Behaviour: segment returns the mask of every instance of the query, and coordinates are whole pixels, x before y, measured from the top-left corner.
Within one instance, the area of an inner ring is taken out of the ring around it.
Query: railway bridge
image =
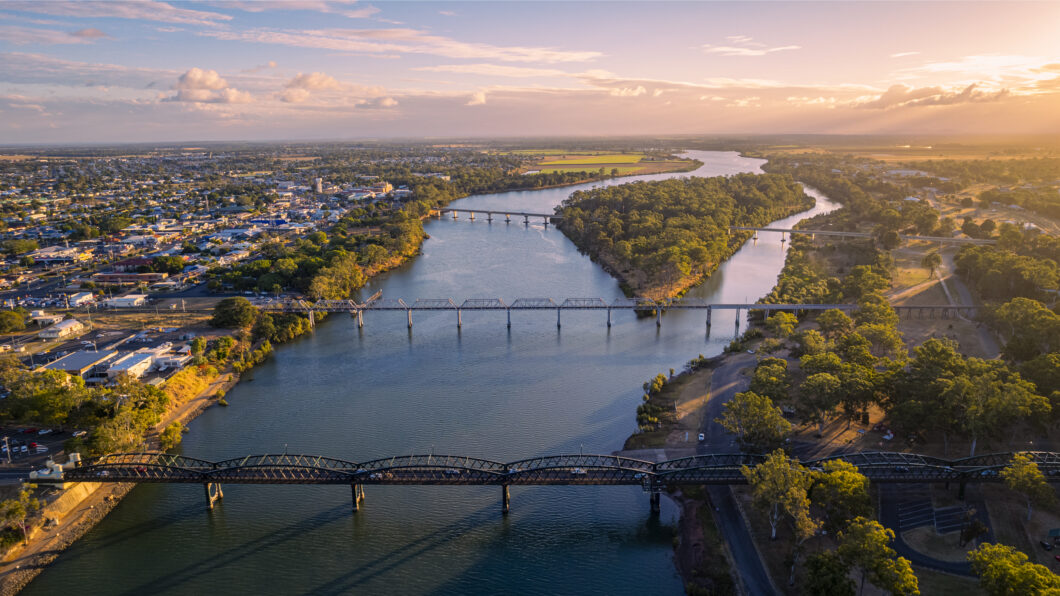
[[[753,231],[755,240],[758,236],[758,232],[778,232],[782,234],[797,234],[808,235],[812,237],[821,236],[869,239],[875,237],[873,233],[863,232],[856,232],[833,230],[821,230],[741,226],[730,226],[729,230],[748,231]],[[899,238],[905,241],[924,241],[943,244],[955,244],[962,245],[966,244],[981,245],[996,244],[996,240],[990,239],[980,239],[960,237],[945,237],[923,236],[899,234]]]
[[[203,484],[209,509],[223,497],[222,484],[323,484],[351,486],[355,512],[365,501],[364,485],[412,485],[493,486],[501,488],[502,513],[510,510],[509,486],[559,485],[566,486],[639,486],[649,493],[652,511],[658,512],[660,492],[678,485],[729,485],[746,483],[741,468],[754,466],[766,459],[764,455],[739,453],[700,455],[658,462],[653,462],[612,455],[558,455],[503,462],[465,456],[443,455],[408,455],[358,462],[313,455],[278,454],[255,455],[216,461],[156,452],[110,454],[83,463],[74,468],[47,475],[33,474],[31,481],[40,484],[92,482]],[[959,483],[962,495],[966,483],[1000,481],[1000,471],[1008,465],[1014,453],[998,453],[951,460],[912,453],[892,452],[854,452],[801,462],[804,466],[818,471],[826,461],[843,460],[853,464],[874,483]],[[1060,452],[1028,452],[1050,483],[1060,483]]]
[[[554,213],[537,213],[505,210],[489,209],[474,209],[452,208],[447,207],[437,211],[439,219],[446,214],[451,214],[453,220],[458,219],[460,213],[468,214],[470,220],[474,222],[476,213],[481,214],[485,214],[488,222],[492,222],[496,214],[498,216],[503,215],[506,223],[510,223],[512,216],[523,217],[525,225],[529,225],[531,218],[541,218],[546,226],[550,223],[555,223],[563,218],[562,216]]]

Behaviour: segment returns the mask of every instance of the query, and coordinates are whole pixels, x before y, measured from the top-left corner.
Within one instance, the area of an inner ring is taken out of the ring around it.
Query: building
[[[57,370],[86,379],[99,376],[107,369],[106,364],[118,354],[114,351],[76,351],[39,368],[38,370]]]
[[[112,362],[106,372],[108,379],[113,380],[125,373],[133,378],[141,378],[149,371],[153,363],[155,355],[149,352],[134,352],[123,355]]]
[[[143,294],[127,294],[127,295],[109,299],[104,302],[105,305],[112,308],[130,308],[143,306],[146,304],[147,296]]]
[[[97,273],[91,276],[92,281],[102,284],[129,284],[154,283],[168,279],[168,274],[163,272],[158,273]]]
[[[56,339],[65,337],[82,331],[85,327],[81,322],[75,319],[69,319],[55,324],[39,333],[38,336],[47,339]]]
[[[94,295],[89,292],[79,292],[68,297],[68,305],[71,307],[79,307],[94,302]]]
[[[322,178],[318,177],[314,179],[314,183],[313,188],[316,194],[323,194],[323,183]]]

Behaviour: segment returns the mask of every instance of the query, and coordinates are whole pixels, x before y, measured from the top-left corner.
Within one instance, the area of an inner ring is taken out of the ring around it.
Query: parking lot
[[[73,430],[44,429],[37,427],[1,427],[0,432],[0,470],[4,467],[31,468],[37,469],[44,467],[44,462],[50,457],[63,450],[64,443],[72,437]],[[51,431],[40,435],[42,429]],[[10,457],[8,451],[10,447]]]

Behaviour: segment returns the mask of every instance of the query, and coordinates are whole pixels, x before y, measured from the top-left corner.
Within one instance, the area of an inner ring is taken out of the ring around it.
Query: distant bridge
[[[413,311],[455,311],[458,328],[462,323],[463,311],[504,311],[507,315],[507,326],[511,328],[511,311],[528,311],[555,310],[557,326],[561,326],[561,313],[565,310],[595,310],[607,312],[607,326],[612,326],[612,310],[631,310],[635,312],[656,313],[656,325],[661,325],[661,315],[664,310],[701,310],[706,312],[706,326],[711,327],[713,310],[737,310],[737,323],[741,310],[770,312],[779,311],[799,312],[836,309],[849,312],[858,309],[858,304],[773,304],[751,303],[714,303],[693,299],[677,301],[655,301],[639,298],[619,298],[609,302],[601,298],[569,298],[559,301],[549,298],[517,298],[509,304],[500,298],[469,298],[458,304],[452,298],[418,299],[408,302],[402,299],[386,299],[378,293],[362,304],[353,300],[325,300],[314,302],[299,300],[280,301],[260,305],[260,309],[266,312],[304,313],[311,316],[315,312],[342,313],[347,312],[356,317],[360,327],[364,326],[364,313],[368,311],[402,311],[406,313],[408,327],[413,328]],[[974,313],[980,308],[976,306],[927,305],[923,306],[894,306],[897,314],[927,313],[933,318],[936,313],[941,313],[942,319],[958,313]]]
[[[32,478],[37,484],[60,484],[74,482],[166,483],[204,484],[209,508],[223,496],[220,484],[327,484],[352,486],[355,511],[364,500],[363,485],[435,485],[498,486],[502,488],[502,511],[509,511],[509,486],[574,485],[640,486],[651,495],[652,510],[657,512],[659,493],[667,487],[679,485],[729,485],[746,483],[740,468],[760,464],[766,456],[754,454],[726,454],[700,455],[656,463],[612,455],[568,455],[546,456],[505,463],[471,457],[444,455],[410,455],[356,462],[311,455],[255,455],[214,462],[178,455],[152,452],[108,454],[55,476]],[[923,483],[958,482],[962,489],[967,482],[1000,482],[1000,470],[1010,463],[1013,453],[1000,453],[950,460],[911,453],[887,452],[844,453],[801,463],[806,467],[819,471],[825,462],[839,460],[849,462],[874,483]],[[1060,483],[1060,452],[1027,452],[1049,482]]]
[[[729,230],[752,231],[756,232],[755,239],[758,231],[821,236],[860,238],[868,239],[876,237],[873,233],[826,230],[817,230],[782,228],[735,226],[730,226]],[[900,239],[907,241],[922,241],[952,244],[964,244],[983,245],[996,244],[996,240],[953,237],[920,236],[899,234]]]
[[[495,214],[496,216],[504,215],[505,223],[510,223],[512,216],[520,217],[524,217],[524,223],[528,225],[530,222],[530,218],[542,218],[546,227],[550,222],[554,223],[564,217],[554,213],[536,213],[517,211],[503,210],[499,210],[451,208],[444,208],[437,211],[439,217],[446,213],[450,213],[453,219],[458,219],[459,213],[464,213],[469,215],[470,220],[474,221],[476,213],[486,215],[487,222],[492,222]]]

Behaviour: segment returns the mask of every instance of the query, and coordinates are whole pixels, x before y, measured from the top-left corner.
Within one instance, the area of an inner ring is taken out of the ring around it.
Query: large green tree
[[[1000,544],[984,543],[968,555],[974,573],[979,576],[981,586],[992,596],[1052,595],[1060,593],[1060,576],[1047,567],[1030,562],[1027,555],[1010,546]]]
[[[243,297],[229,297],[221,300],[215,308],[210,323],[213,327],[226,328],[245,328],[250,326],[254,323],[258,311],[249,300]]]
[[[762,452],[780,445],[791,431],[791,424],[784,418],[781,410],[767,397],[751,392],[744,392],[735,394],[732,400],[725,404],[722,416],[715,420],[729,432],[735,435],[742,448],[749,451]]]
[[[1052,503],[1056,501],[1056,492],[1046,481],[1044,476],[1029,454],[1023,453],[1016,453],[1007,467],[1001,471],[1000,475],[1008,488],[1024,496],[1027,504],[1027,521],[1031,521],[1032,511],[1032,504],[1037,503],[1043,505]]]
[[[861,583],[859,594],[863,591],[866,578],[875,586],[896,596],[910,596],[919,594],[918,582],[908,560],[901,557],[889,546],[894,537],[893,531],[882,526],[879,522],[861,516],[851,521],[847,528],[838,534],[838,554],[848,565],[858,568],[861,572]]]

